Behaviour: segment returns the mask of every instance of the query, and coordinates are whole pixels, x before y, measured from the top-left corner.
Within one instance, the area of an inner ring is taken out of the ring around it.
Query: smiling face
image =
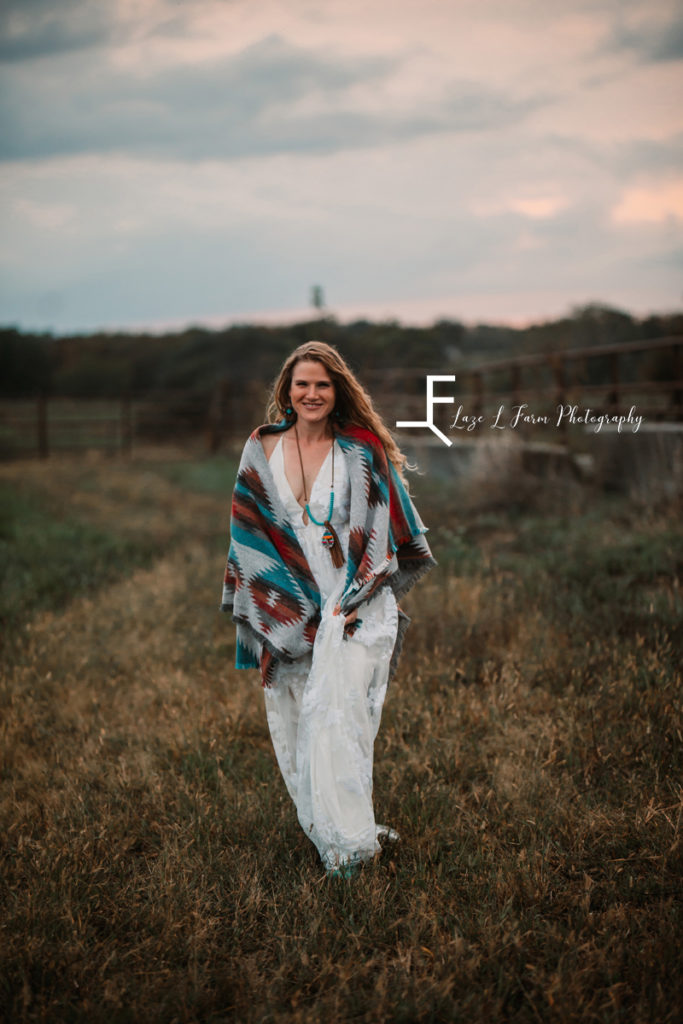
[[[313,360],[300,360],[293,366],[291,385],[289,394],[291,406],[301,421],[312,424],[320,422],[328,417],[334,409],[336,394],[334,384],[323,364]]]

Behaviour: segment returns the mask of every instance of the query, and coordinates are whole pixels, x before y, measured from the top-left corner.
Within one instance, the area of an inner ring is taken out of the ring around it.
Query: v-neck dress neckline
[[[279,490],[282,491],[280,484],[283,480],[293,504],[300,510],[300,517],[303,524],[303,514],[305,509],[296,498],[286,473],[284,458],[283,436],[280,436],[271,455],[271,461],[277,457],[278,461],[277,468],[282,471],[275,478]],[[313,497],[320,479],[331,457],[332,451],[336,442],[333,440],[331,447],[320,466],[311,487],[310,495],[308,503],[310,508],[313,502]],[[292,510],[288,509],[291,515]]]
[[[279,438],[270,458],[270,467],[277,490],[321,593],[323,602],[346,576],[347,564],[338,569],[332,563],[328,549],[321,543],[325,528],[323,524],[329,513],[329,490],[331,482],[331,451],[321,466],[313,485],[308,504],[315,521],[309,517],[306,523],[303,517],[304,509],[297,501],[285,473],[282,438]],[[348,547],[351,486],[345,457],[336,440],[335,461],[334,501],[331,522],[339,538],[346,560]]]

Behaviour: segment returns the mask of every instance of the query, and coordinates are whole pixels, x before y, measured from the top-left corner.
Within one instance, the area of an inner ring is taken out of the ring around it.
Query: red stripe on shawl
[[[386,460],[386,453],[381,441],[377,435],[369,429],[353,424],[349,424],[339,430],[341,434],[360,441],[378,453]]]
[[[304,553],[278,525],[267,520],[255,501],[246,501],[240,496],[236,496],[233,502],[233,516],[248,532],[265,534],[274,547],[280,557],[298,578],[304,578],[310,582],[314,582]],[[242,475],[254,489],[254,493],[266,508],[271,507],[266,500],[260,477],[250,470]]]
[[[389,469],[389,460],[385,449],[380,439],[369,429],[350,424],[340,432],[367,445],[372,450],[374,458],[378,460],[380,471],[387,476],[389,491],[389,508],[391,528],[396,546],[400,548],[404,544],[411,544],[412,536],[410,524],[403,510],[401,499]],[[428,554],[422,552],[417,557],[430,558]]]
[[[292,540],[283,532],[275,527],[266,530],[268,536],[282,559],[289,568],[293,568],[298,578],[303,576],[308,579],[312,579],[310,568],[303,552],[298,548],[293,546]]]
[[[268,499],[267,492],[256,467],[246,467],[241,471],[240,476],[245,482],[250,495],[253,495],[257,502],[264,507],[271,509],[271,505]]]
[[[365,536],[365,532],[363,528],[359,526],[353,528],[349,531],[348,546],[348,557],[351,564],[357,567],[363,556]],[[354,570],[355,575],[358,569]]]
[[[236,497],[233,502],[232,513],[233,518],[251,532],[257,532],[254,528],[256,524],[260,525],[263,515],[256,505],[251,502],[244,501],[240,498]]]
[[[236,592],[243,584],[244,580],[239,568],[235,563],[228,561],[226,565],[223,584],[233,585]]]
[[[405,543],[410,543],[412,538],[410,527],[402,508],[399,496],[395,494],[393,487],[390,490],[390,519],[392,531],[397,547]]]
[[[300,621],[302,617],[301,612],[301,607],[296,597],[289,595],[282,587],[276,587],[268,581],[257,577],[249,583],[249,589],[256,605],[262,613],[262,626],[265,632],[270,632],[273,626],[265,620],[266,616],[277,623],[282,624]],[[274,603],[272,597],[274,593],[276,598]]]
[[[261,678],[263,687],[270,687],[275,666],[274,661],[274,657],[270,651],[264,645],[262,649],[260,664]]]
[[[363,554],[355,574],[356,578],[365,576],[371,572],[372,566],[372,557],[370,551],[370,546],[372,541],[376,534],[374,528],[370,533],[364,535],[364,547]]]
[[[320,616],[318,615],[306,622],[304,629],[304,638],[312,647],[315,640],[320,621]]]

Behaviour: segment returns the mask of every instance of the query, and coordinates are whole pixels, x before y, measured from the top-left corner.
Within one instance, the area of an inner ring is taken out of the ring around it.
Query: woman
[[[268,722],[278,762],[303,829],[316,846],[328,873],[347,877],[381,849],[377,837],[398,838],[393,830],[375,824],[372,802],[373,747],[388,681],[395,668],[407,619],[395,600],[435,563],[423,535],[425,530],[404,485],[404,457],[368,397],[338,352],[326,343],[314,341],[299,346],[286,360],[273,387],[267,423],[253,432],[244,448],[232,501],[231,540],[225,576],[222,610],[231,611],[237,626],[237,668],[260,667]]]

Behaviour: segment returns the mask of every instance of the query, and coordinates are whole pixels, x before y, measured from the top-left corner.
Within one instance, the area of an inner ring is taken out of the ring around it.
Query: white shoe
[[[391,828],[385,825],[376,825],[376,837],[379,842],[395,843],[400,841],[400,836],[398,832]]]

